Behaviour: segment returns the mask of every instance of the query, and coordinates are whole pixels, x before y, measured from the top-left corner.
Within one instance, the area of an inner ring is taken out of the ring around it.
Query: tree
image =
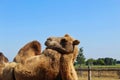
[[[100,58],[98,58],[97,61],[97,65],[105,65],[104,59]]]
[[[117,61],[118,60],[114,59],[113,64],[114,65],[116,65]]]
[[[91,58],[86,61],[86,65],[94,65],[92,64],[96,61],[92,58]]]
[[[116,65],[119,61],[117,63],[117,60],[112,58],[107,57],[105,58],[101,58],[95,59],[91,58],[86,61],[86,65]]]
[[[116,63],[116,59],[110,58],[105,58],[104,62],[105,62],[106,65],[115,65]]]
[[[76,60],[78,65],[79,63],[80,65],[81,67],[81,64],[85,64],[85,58],[83,54],[83,48],[82,46],[79,50],[79,52]]]
[[[120,64],[120,60],[117,60],[116,63],[119,64]]]

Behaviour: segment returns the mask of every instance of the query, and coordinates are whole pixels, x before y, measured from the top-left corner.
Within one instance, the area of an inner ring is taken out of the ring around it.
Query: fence
[[[88,68],[80,68],[80,69],[77,69],[78,72],[78,71],[81,77],[83,75],[83,72],[87,72],[87,77],[88,77],[88,80],[92,80],[92,77],[90,77],[94,75],[94,76],[101,77],[101,76],[104,76],[107,75],[107,76],[114,77],[114,76],[120,78],[120,68],[91,68],[91,67],[88,67]],[[114,74],[116,74],[114,75]],[[107,74],[106,74],[107,73]],[[116,75],[116,76],[115,75]]]

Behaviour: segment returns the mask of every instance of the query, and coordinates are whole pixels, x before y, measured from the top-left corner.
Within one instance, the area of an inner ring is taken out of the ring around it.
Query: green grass
[[[92,73],[91,77],[92,75],[92,80],[120,80],[118,75],[116,73],[118,72],[114,71],[100,71],[102,72],[97,71],[93,71],[90,73]],[[120,68],[120,64],[116,64],[118,65],[108,65],[110,66],[104,65],[100,65],[90,66],[93,68],[99,68],[97,69],[104,68]],[[88,72],[87,71],[83,71],[82,74],[82,76],[80,76],[80,72],[78,70],[77,74],[78,72],[79,79],[77,80],[88,80]],[[80,66],[83,68],[88,68],[88,66],[84,65]],[[75,68],[78,69],[80,65],[76,65]],[[99,76],[101,77],[98,77]]]
[[[97,68],[120,68],[120,64],[115,64],[117,65],[106,65],[100,66],[102,65],[96,66],[92,66],[90,67]]]
[[[93,65],[90,67],[95,68],[120,68],[120,64],[115,64],[117,65]],[[88,66],[86,65],[82,65],[81,68],[88,68]],[[81,65],[76,65],[75,67],[76,69],[81,67],[79,66]]]

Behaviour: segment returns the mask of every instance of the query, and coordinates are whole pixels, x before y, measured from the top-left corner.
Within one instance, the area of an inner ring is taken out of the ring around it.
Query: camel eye
[[[67,40],[66,39],[62,39],[60,43],[62,46],[63,47],[65,47],[67,43]]]
[[[51,41],[52,41],[52,38],[49,38],[46,40]]]

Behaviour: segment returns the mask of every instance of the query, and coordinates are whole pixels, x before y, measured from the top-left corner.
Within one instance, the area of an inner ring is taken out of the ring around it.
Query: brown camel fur
[[[33,56],[28,58],[25,60],[25,64],[20,64],[20,63],[16,65],[16,63],[11,63],[13,64],[12,67],[9,65],[4,69],[4,75],[7,71],[12,74],[8,75],[6,74],[7,76],[11,76],[9,77],[13,79],[10,79],[6,77],[4,80],[61,80],[57,77],[60,76],[62,77],[62,80],[71,80],[77,80],[77,76],[73,65],[73,60],[74,60],[77,53],[76,53],[77,48],[78,47],[74,46],[79,44],[79,41],[77,40],[72,39],[74,38],[68,39],[71,37],[68,35],[63,36],[65,37],[59,37],[50,39],[49,37],[45,43],[47,47],[42,53],[44,54],[42,54],[37,56]],[[62,74],[63,72],[64,74],[64,75]],[[67,62],[64,62],[65,61]],[[8,67],[9,66],[11,67]],[[5,75],[4,76],[5,78]]]
[[[18,53],[14,59],[14,62],[10,62],[5,64],[3,68],[3,69],[2,73],[3,72],[2,76],[4,80],[13,80],[13,73],[14,67],[18,64],[16,63],[20,63],[24,64],[25,60],[33,56],[40,55],[41,51],[41,44],[37,41],[33,41],[28,43],[20,49]]]
[[[9,62],[8,58],[4,56],[2,52],[0,52],[0,80],[4,80],[2,78],[3,69],[5,66],[5,64]]]
[[[23,63],[23,65],[25,61],[28,57],[29,58],[33,56],[40,55],[41,51],[41,44],[37,41],[33,41],[26,44],[26,45],[21,48],[16,56],[13,61],[19,63]]]
[[[14,75],[14,68],[15,68],[17,64],[18,64],[20,63],[12,62],[8,62],[10,63],[6,63],[3,69],[3,71],[2,76],[3,80],[15,80]]]
[[[77,57],[78,53],[78,49],[77,44],[78,46],[79,42],[78,40],[74,40],[71,36],[67,35],[64,36],[66,41],[65,44],[73,44],[74,50],[73,48],[73,52],[70,52],[72,53],[62,55],[61,58],[60,68],[61,70],[60,71],[62,79],[63,80],[78,80],[78,77],[74,67],[73,62],[74,62],[76,57]]]
[[[66,34],[62,40],[61,38],[61,42],[56,40],[56,38],[59,38],[57,37],[51,37],[47,39],[49,40],[46,44],[47,47],[61,52],[63,55],[61,55],[60,64],[60,72],[61,76],[59,78],[63,77],[62,78],[61,80],[78,80],[78,78],[75,70],[74,67],[73,63],[74,63],[76,56],[77,58],[78,53],[78,49],[77,45],[79,44],[79,41],[74,39],[70,36],[67,34]],[[67,50],[72,51],[69,53],[65,53],[68,51]],[[66,49],[66,52],[62,50]],[[62,47],[58,45],[61,44],[62,46]],[[55,80],[59,80],[61,79],[57,79]]]

